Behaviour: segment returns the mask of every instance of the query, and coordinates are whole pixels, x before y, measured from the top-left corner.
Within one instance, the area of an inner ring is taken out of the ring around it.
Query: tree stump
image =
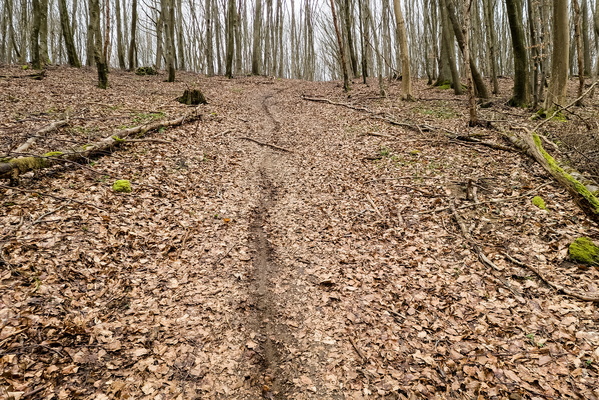
[[[176,98],[180,103],[190,105],[208,104],[206,98],[200,90],[194,89],[186,89],[181,97]]]

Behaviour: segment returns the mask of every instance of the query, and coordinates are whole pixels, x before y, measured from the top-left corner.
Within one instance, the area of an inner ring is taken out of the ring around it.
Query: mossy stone
[[[532,204],[539,208],[543,210],[548,210],[544,200],[539,196],[534,196],[532,200]]]
[[[571,260],[579,262],[590,265],[599,266],[599,246],[595,245],[592,240],[586,237],[580,237],[570,244],[569,249],[569,256]]]
[[[131,184],[129,180],[116,180],[113,184],[112,189],[116,192],[125,193],[129,193],[132,191]]]

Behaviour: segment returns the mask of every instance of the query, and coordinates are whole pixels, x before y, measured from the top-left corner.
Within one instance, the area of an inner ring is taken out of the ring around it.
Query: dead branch
[[[473,239],[462,218],[458,213],[455,206],[452,201],[450,208],[455,219],[460,229],[463,236],[467,241],[473,249],[477,255],[479,260],[482,264],[495,270],[501,273],[501,269],[490,260],[484,253],[481,249],[478,243]],[[522,295],[515,291],[503,277],[498,277],[494,276],[494,278],[500,281],[516,298],[520,303],[524,304],[526,301],[522,297]]]
[[[46,73],[46,69],[41,71],[30,74],[22,75],[0,75],[0,78],[14,79],[27,78],[31,78],[35,80],[40,80],[44,78]]]
[[[469,142],[480,145],[503,151],[514,152],[513,148],[490,142],[477,139],[469,135],[462,135],[447,129],[426,124],[416,124],[398,121],[395,119],[385,115],[382,115],[364,107],[355,106],[350,104],[337,102],[324,98],[316,98],[303,96],[304,100],[316,102],[322,102],[328,104],[345,107],[354,110],[367,113],[370,118],[381,120],[392,125],[404,127],[421,133],[433,131],[440,131],[445,133],[450,139],[454,139]]]
[[[293,151],[285,148],[281,147],[268,143],[262,142],[252,138],[246,137],[239,137],[239,139],[247,140],[255,143],[260,145],[270,147],[277,150],[290,153],[293,153]]]
[[[558,291],[569,296],[574,297],[581,300],[599,303],[599,297],[596,297],[578,294],[567,288],[558,284],[552,282],[548,279],[536,269],[531,266],[516,259],[506,253],[502,253],[506,259],[519,266],[530,270],[537,276],[545,283],[549,286]]]
[[[477,203],[466,204],[459,207],[456,209],[460,210],[476,206],[487,204],[493,204],[515,200],[527,197],[534,193],[538,192],[542,188],[551,184],[551,182],[547,182],[521,195],[513,196],[501,199],[493,199],[485,201],[481,201]],[[419,212],[419,214],[426,214],[439,212],[451,209],[451,206],[435,208],[434,210],[430,210]]]
[[[47,168],[63,162],[76,162],[80,160],[89,158],[95,155],[109,152],[123,143],[126,143],[130,137],[140,137],[151,131],[158,130],[165,127],[177,126],[189,121],[200,119],[201,115],[197,114],[197,108],[193,111],[177,118],[172,120],[160,121],[121,130],[99,141],[78,148],[32,156],[13,158],[0,163],[0,179],[11,179],[11,183],[16,183],[19,175],[29,171]]]
[[[60,121],[56,121],[49,124],[43,127],[38,130],[23,143],[14,150],[8,153],[22,153],[27,151],[35,142],[38,138],[59,128],[66,125],[68,123],[65,119]],[[0,156],[0,158],[4,158],[9,156],[8,154]]]

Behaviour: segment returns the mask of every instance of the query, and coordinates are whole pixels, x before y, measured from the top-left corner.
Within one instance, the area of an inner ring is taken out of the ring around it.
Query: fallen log
[[[128,137],[140,137],[151,131],[158,130],[165,127],[176,126],[201,118],[195,109],[194,111],[172,120],[162,121],[158,121],[148,124],[120,130],[115,133],[96,142],[84,145],[78,148],[51,152],[41,155],[37,155],[7,159],[0,163],[0,179],[10,179],[12,185],[18,184],[18,176],[29,171],[42,169],[66,162],[75,162],[92,157],[92,156],[112,151],[116,147],[126,142]]]
[[[35,142],[40,136],[44,135],[53,131],[63,126],[67,125],[67,120],[62,120],[60,121],[56,121],[49,124],[43,127],[38,130],[30,137],[23,143],[15,149],[10,152],[17,154],[26,152]],[[5,158],[9,155],[4,155],[0,157],[1,158]]]
[[[568,191],[576,203],[589,218],[595,222],[599,223],[599,185],[572,168],[567,167],[562,165],[544,149],[541,138],[538,134],[525,128],[520,128],[521,132],[515,132],[504,134],[512,143],[542,166],[558,183]]]

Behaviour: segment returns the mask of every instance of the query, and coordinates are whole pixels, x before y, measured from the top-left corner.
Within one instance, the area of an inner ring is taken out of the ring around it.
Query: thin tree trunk
[[[485,16],[485,29],[487,33],[487,37],[489,53],[489,58],[491,70],[491,81],[493,89],[493,94],[499,94],[499,85],[497,77],[498,73],[497,57],[496,52],[497,41],[496,36],[496,27],[494,23],[494,9],[492,6],[492,0],[483,0],[484,4],[483,4]],[[532,27],[534,21],[530,20],[531,25]]]
[[[464,65],[467,83],[469,98],[469,114],[470,118],[469,125],[474,126],[478,124],[478,119],[476,105],[475,94],[473,82],[472,72],[470,67],[471,63],[471,55],[469,43],[470,19],[470,8],[473,0],[464,0],[463,9],[464,21],[462,33],[464,42],[463,43]]]
[[[353,29],[352,17],[351,10],[351,0],[344,0],[343,7],[345,32],[348,46],[350,63],[353,77],[359,76],[358,64],[356,55],[354,49]]]
[[[214,76],[214,60],[213,37],[212,4],[212,0],[206,0],[205,5],[205,15],[206,43],[205,47],[207,70],[207,76]]]
[[[121,4],[120,0],[115,0],[115,13],[117,33],[116,41],[117,43],[117,57],[119,65],[119,68],[123,70],[126,69],[124,48],[123,41],[122,23],[121,16]]]
[[[449,26],[449,21],[448,10],[446,2],[448,0],[440,0],[440,5],[443,28],[442,39],[444,43],[446,50],[445,58],[451,72],[452,82],[455,94],[459,95],[463,94],[463,90],[461,84],[454,54],[454,40],[452,35],[452,31]]]
[[[27,32],[29,31],[28,26],[29,25],[28,20],[28,4],[27,0],[21,0],[21,14],[20,27],[21,37],[19,50],[20,56],[19,62],[22,64],[26,64],[27,48]]]
[[[161,14],[164,20],[165,38],[166,66],[168,73],[167,82],[175,82],[175,37],[174,39],[175,31],[175,19],[174,0],[163,0]]]
[[[579,84],[577,97],[580,99],[576,103],[577,107],[582,105],[582,96],[584,88],[585,79],[584,74],[584,66],[583,43],[581,29],[582,29],[581,14],[580,6],[578,0],[572,0],[572,4],[574,11],[574,16],[575,40],[577,56],[577,61]]]
[[[461,25],[458,19],[453,0],[445,0],[447,5],[448,16],[451,22],[458,45],[463,54],[467,39],[465,35],[471,32],[463,33],[462,30]],[[485,99],[489,97],[488,91],[483,79],[470,54],[468,66],[472,74],[471,80],[472,78],[476,90],[476,94],[481,98]]]
[[[129,49],[128,57],[129,65],[129,70],[132,71],[137,67],[137,46],[136,42],[137,30],[137,0],[133,0],[132,2],[131,31],[131,35]]]
[[[584,74],[586,77],[590,77],[592,72],[591,63],[591,50],[589,34],[589,9],[588,0],[582,0],[582,34],[583,44],[584,66]]]
[[[177,62],[176,67],[180,70],[186,70],[185,45],[185,36],[183,30],[183,24],[184,20],[181,0],[177,0],[175,10],[177,12],[176,25],[177,51]],[[173,41],[175,36],[173,35]]]
[[[234,28],[235,12],[235,0],[228,0],[227,12],[226,29],[226,73],[225,73],[228,78],[233,78],[233,72],[234,46],[234,40],[235,32]]]

